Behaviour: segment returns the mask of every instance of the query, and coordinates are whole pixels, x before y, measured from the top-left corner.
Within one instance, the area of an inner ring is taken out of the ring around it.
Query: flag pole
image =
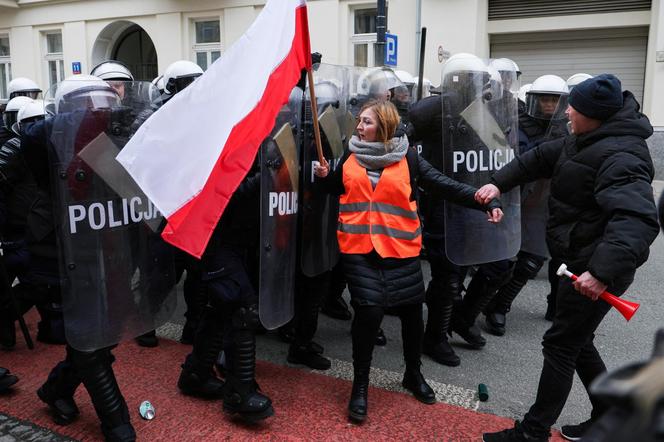
[[[323,154],[318,117],[317,101],[315,95],[314,88],[314,84],[312,68],[307,70],[311,103],[312,116],[316,146],[317,150],[318,158],[321,165],[325,165],[326,161]]]

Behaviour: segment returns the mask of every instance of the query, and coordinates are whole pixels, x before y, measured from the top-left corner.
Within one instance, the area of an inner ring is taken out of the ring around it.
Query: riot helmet
[[[521,74],[517,64],[513,60],[506,58],[499,58],[497,59],[491,60],[490,65],[492,67],[500,74],[504,90],[515,91],[518,86],[518,80]]]
[[[592,75],[585,73],[576,73],[568,78],[566,81],[568,87],[570,92],[573,88],[574,87],[580,83],[588,79],[592,78]]]
[[[134,78],[128,67],[120,61],[112,60],[107,60],[98,64],[91,70],[90,75],[96,76],[106,81],[134,81]]]
[[[14,79],[9,83],[8,88],[8,94],[10,99],[20,96],[24,96],[28,97],[32,99],[37,99],[42,91],[39,87],[33,80],[23,77],[19,77]]]
[[[382,101],[387,101],[391,99],[393,89],[399,87],[403,87],[404,85],[394,72],[389,67],[368,69],[359,77],[357,85],[357,94]]]
[[[122,99],[125,97],[125,82],[134,82],[134,78],[128,67],[120,61],[111,60],[107,60],[100,63],[91,70],[90,75],[96,76],[109,83],[109,85],[115,89]]]
[[[26,105],[34,100],[26,96],[17,96],[17,97],[10,99],[5,108],[3,115],[3,119],[4,125],[7,129],[7,130],[11,130],[13,125],[16,123],[18,116],[19,111]]]
[[[19,136],[20,136],[23,129],[27,124],[40,120],[43,120],[45,116],[44,100],[35,100],[26,104],[18,111],[17,120],[12,126],[11,130]]]
[[[153,79],[151,83],[155,86],[160,94],[164,93],[165,92],[164,85],[164,77],[163,75],[159,75],[159,76]]]
[[[430,80],[425,77],[422,81],[422,98],[425,98],[431,95],[432,84]],[[419,80],[419,76],[414,78],[415,83],[413,88],[412,99],[413,103],[417,100]]]
[[[441,85],[442,93],[457,97],[453,100],[447,101],[457,106],[465,107],[478,98],[483,96],[487,100],[493,98],[491,93],[487,90],[487,84],[489,84],[491,77],[486,63],[481,59],[473,54],[465,53],[460,53],[454,55],[449,58],[443,67]]]
[[[526,110],[527,114],[536,119],[549,120],[555,120],[564,119],[568,101],[569,91],[566,81],[555,75],[543,75],[534,81],[530,90],[526,94]]]
[[[397,77],[403,84],[396,87],[391,90],[391,100],[402,117],[406,115],[410,109],[410,105],[412,102],[412,94],[415,84],[415,78],[407,72],[402,70],[399,70],[394,72]]]
[[[340,96],[339,87],[333,82],[329,80],[326,80],[315,83],[315,93],[317,105],[319,112],[325,110],[330,105],[336,108],[340,107]],[[309,88],[307,88],[306,93],[307,98],[309,101]]]
[[[503,87],[502,78],[498,70],[493,66],[489,65],[487,68],[490,75],[489,80],[485,86],[484,92],[484,96],[487,101],[499,99],[502,97],[503,91]]]
[[[520,88],[517,95],[518,100],[525,104],[526,100],[526,95],[528,91],[530,91],[532,87],[532,83],[528,83],[520,87]]]
[[[95,110],[104,109],[109,109],[120,105],[120,97],[116,90],[105,81],[97,77],[90,75],[77,75],[66,78],[63,82],[58,84],[55,93],[54,103],[55,113],[69,112],[75,109],[91,109]]]
[[[203,74],[202,68],[193,62],[186,60],[181,60],[175,62],[168,66],[163,76],[164,86],[164,92],[170,94],[176,94],[184,89],[195,80],[195,79]]]

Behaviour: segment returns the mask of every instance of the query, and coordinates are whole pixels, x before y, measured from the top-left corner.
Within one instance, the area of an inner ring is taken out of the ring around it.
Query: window
[[[194,22],[194,30],[195,34],[194,39],[195,43],[193,48],[197,64],[205,71],[215,61],[221,56],[220,20],[203,20]]]
[[[44,34],[46,53],[44,57],[46,64],[46,73],[48,80],[49,88],[62,81],[65,77],[63,54],[62,35],[60,32],[49,32]]]
[[[353,12],[353,34],[351,37],[351,41],[353,48],[353,62],[355,66],[366,67],[371,67],[375,65],[375,52],[378,47],[375,44],[377,40],[376,27],[376,22],[377,8],[369,8],[367,9],[355,9]]]
[[[7,91],[8,85],[12,78],[11,75],[11,65],[10,54],[9,39],[8,35],[0,34],[0,100],[8,100],[8,93]]]

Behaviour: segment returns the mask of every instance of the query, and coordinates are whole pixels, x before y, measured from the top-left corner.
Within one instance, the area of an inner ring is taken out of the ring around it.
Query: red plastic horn
[[[599,297],[618,310],[628,322],[632,318],[640,306],[640,304],[624,300],[606,291],[604,291]],[[579,278],[567,270],[567,264],[562,264],[556,272],[559,277],[565,275],[575,281]]]

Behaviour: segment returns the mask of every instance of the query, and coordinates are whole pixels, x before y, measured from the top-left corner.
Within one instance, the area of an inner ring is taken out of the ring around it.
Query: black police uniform
[[[259,392],[255,380],[255,357],[256,347],[255,332],[260,323],[258,313],[258,298],[249,273],[249,263],[258,246],[260,223],[260,172],[257,161],[234,193],[215,229],[201,260],[202,276],[206,285],[209,300],[202,313],[199,326],[194,337],[193,350],[186,358],[177,386],[186,394],[205,397],[223,397],[224,411],[239,414],[241,418],[250,421],[260,420],[273,415],[271,400]],[[225,353],[227,370],[225,386],[214,374],[214,364],[222,348]]]
[[[101,423],[101,430],[108,441],[135,441],[135,432],[131,424],[127,405],[121,393],[112,368],[114,358],[109,347],[93,351],[81,351],[67,345],[65,358],[52,369],[45,384],[38,390],[38,397],[50,407],[56,423],[65,424],[72,422],[80,413],[72,396],[81,383],[86,387]],[[52,200],[53,196],[49,180],[49,150],[57,149],[50,142],[50,134],[55,130],[80,126],[83,118],[91,118],[90,113],[80,111],[68,114],[62,114],[46,120],[36,122],[26,126],[21,141],[26,161],[38,186],[38,196],[28,217],[28,243],[31,255],[30,272],[32,281],[41,288],[59,296],[60,279],[54,217]],[[108,120],[99,119],[89,134],[92,138],[109,127]],[[64,322],[61,332],[64,336]]]

